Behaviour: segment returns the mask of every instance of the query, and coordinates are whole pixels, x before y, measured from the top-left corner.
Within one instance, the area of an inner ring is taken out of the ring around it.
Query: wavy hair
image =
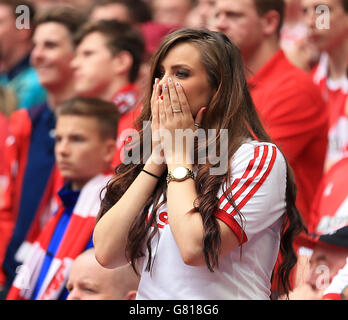
[[[222,129],[228,129],[228,159],[230,160],[239,147],[246,139],[251,138],[267,142],[271,142],[259,119],[250,95],[244,73],[243,65],[239,49],[222,33],[205,30],[181,29],[170,34],[166,37],[153,57],[151,72],[152,84],[160,73],[159,66],[170,50],[179,43],[189,43],[195,46],[201,54],[201,60],[206,70],[210,86],[215,89],[214,93],[207,108],[202,125],[205,130],[214,129],[218,132]],[[198,172],[195,181],[198,197],[199,209],[203,222],[204,229],[203,248],[206,265],[212,273],[219,263],[218,259],[221,246],[221,238],[219,226],[214,213],[219,205],[217,195],[221,186],[230,185],[231,175],[229,165],[226,173],[221,175],[210,175],[210,169],[215,166],[207,161],[205,164],[197,164]],[[144,250],[148,250],[149,256],[146,267],[146,271],[151,271],[152,260],[151,243],[158,230],[156,219],[156,211],[166,200],[160,201],[160,196],[166,194],[166,170],[158,182],[155,190],[146,204],[142,213],[137,216],[130,229],[126,249],[126,256],[135,268],[136,260],[144,255]],[[293,177],[289,166],[287,166],[286,211],[281,238],[281,248],[282,260],[279,270],[279,282],[286,293],[290,290],[289,274],[296,262],[296,256],[293,249],[292,244],[295,235],[302,231],[303,225],[300,215],[295,206],[296,190]],[[140,130],[140,141],[133,148],[140,148],[141,160],[139,164],[119,164],[115,170],[116,176],[109,182],[101,207],[99,218],[119,200],[130,185],[140,172],[149,155],[143,155],[143,142],[144,130]],[[140,129],[144,121],[151,121],[151,110],[150,99],[153,88],[149,88],[147,97],[141,114],[135,125]],[[220,150],[220,137],[218,133],[215,141],[216,145],[216,150]],[[228,199],[240,215],[242,215],[235,206],[233,199]],[[195,147],[204,148],[208,151],[208,145]],[[149,217],[148,212],[152,204],[153,208]]]

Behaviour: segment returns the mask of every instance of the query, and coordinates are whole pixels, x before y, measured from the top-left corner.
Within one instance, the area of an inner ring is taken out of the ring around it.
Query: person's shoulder
[[[30,134],[30,133],[32,126],[33,121],[46,109],[47,109],[47,105],[45,103],[36,106],[29,109],[20,109],[13,112],[10,117],[9,122],[9,129],[12,134],[22,134],[20,135]]]
[[[230,163],[232,171],[235,173],[240,171],[263,170],[270,170],[275,167],[278,167],[283,170],[286,167],[285,162],[285,158],[279,148],[273,143],[269,142],[265,142],[249,139],[240,146],[233,156]]]
[[[311,74],[294,65],[285,55],[284,51],[280,50],[276,53],[273,59],[273,66],[272,71],[268,76],[275,81],[278,85],[281,85],[280,89],[283,87],[294,87],[298,90],[302,90],[303,86],[308,86],[312,88],[315,87]]]
[[[285,58],[284,64],[288,67],[284,68],[284,73],[280,76],[281,78],[277,93],[277,90],[274,90],[274,94],[281,96],[284,102],[284,105],[292,106],[291,109],[292,110],[296,109],[300,113],[305,105],[307,111],[316,112],[322,112],[325,107],[325,105],[319,86],[315,84],[313,80],[313,76],[309,73],[292,64],[292,63]]]
[[[278,146],[272,142],[262,141],[251,139],[249,138],[244,141],[237,150],[235,154],[240,155],[248,155],[249,157],[254,154],[262,148],[267,149],[267,150],[272,148],[273,149],[280,152]]]
[[[6,142],[7,146],[16,145],[20,145],[22,141],[30,136],[31,128],[31,123],[28,112],[24,109],[20,109],[15,111],[10,115],[8,123],[8,136]]]
[[[286,64],[287,66],[285,75],[287,75],[292,81],[288,84],[294,86],[299,90],[307,90],[305,89],[313,90],[319,93],[318,86],[314,83],[312,74],[298,67],[293,64],[285,57],[283,58],[286,59]]]
[[[274,116],[274,111],[283,114],[284,109],[292,112],[295,110],[300,114],[301,110],[305,107],[313,112],[317,112],[324,108],[324,104],[319,87],[314,83],[311,75],[305,71],[292,64],[281,51],[277,55],[272,71],[268,75],[268,81],[260,87],[262,94],[267,96],[266,104]]]
[[[10,126],[29,121],[29,115],[28,110],[24,109],[20,109],[15,111],[10,115],[9,122]]]

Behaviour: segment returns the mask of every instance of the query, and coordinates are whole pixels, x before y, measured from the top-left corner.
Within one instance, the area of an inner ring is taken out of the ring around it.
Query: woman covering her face
[[[153,85],[137,123],[139,128],[145,124],[138,140],[134,141],[132,152],[139,151],[140,159],[139,163],[121,164],[116,168],[116,175],[108,184],[94,233],[94,241],[97,261],[104,266],[112,268],[130,261],[135,269],[139,271],[141,279],[137,295],[137,299],[269,299],[271,292],[271,278],[280,247],[281,260],[277,271],[280,291],[287,293],[289,289],[289,273],[297,261],[292,245],[293,237],[303,230],[301,217],[295,206],[296,190],[291,172],[282,153],[271,141],[260,123],[248,90],[239,50],[223,34],[204,30],[181,29],[168,35],[154,56],[151,74]],[[152,146],[150,154],[146,154],[148,140]],[[147,129],[151,130],[150,139],[146,139]],[[227,165],[223,167],[224,157]]]

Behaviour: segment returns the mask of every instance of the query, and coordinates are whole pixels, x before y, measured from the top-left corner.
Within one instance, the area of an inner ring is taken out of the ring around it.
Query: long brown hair
[[[195,45],[201,53],[201,60],[207,72],[209,82],[215,92],[206,111],[202,125],[203,129],[214,128],[218,133],[222,129],[228,129],[228,159],[230,160],[246,138],[256,138],[261,141],[272,142],[263,128],[256,112],[248,89],[240,53],[238,48],[223,34],[206,30],[180,29],[167,36],[154,56],[151,71],[152,82],[159,77],[159,66],[169,51],[178,44],[185,42]],[[229,165],[224,175],[211,175],[210,170],[214,165],[208,162],[204,164],[197,164],[198,170],[195,182],[198,195],[199,211],[202,217],[204,229],[203,248],[206,265],[212,273],[218,265],[218,259],[221,246],[220,230],[214,213],[219,205],[217,195],[221,186],[229,185],[231,175]],[[130,229],[126,249],[126,255],[134,266],[137,259],[144,256],[143,247],[144,242],[150,255],[145,269],[150,272],[152,263],[151,254],[151,241],[158,231],[156,220],[156,211],[166,199],[159,204],[160,196],[166,194],[166,184],[165,177],[167,172],[164,172],[156,187],[155,191],[148,200],[142,213],[138,215]],[[279,277],[281,285],[287,293],[289,289],[289,274],[296,261],[296,256],[292,247],[292,242],[295,235],[302,230],[302,220],[295,206],[296,192],[293,178],[289,167],[287,168],[286,211],[282,232],[281,245],[282,260]],[[116,169],[116,175],[108,184],[100,213],[100,217],[118,201],[142,169],[148,155],[142,155],[144,130],[140,130],[140,142],[134,148],[140,148],[141,159],[139,164],[120,164]],[[137,127],[141,127],[144,121],[151,121],[151,110],[150,99],[152,88],[149,88],[148,95],[141,114],[137,121]],[[216,150],[220,150],[220,136],[216,135]],[[152,204],[154,208],[146,221],[148,209]],[[232,199],[229,199],[232,205],[237,209]]]

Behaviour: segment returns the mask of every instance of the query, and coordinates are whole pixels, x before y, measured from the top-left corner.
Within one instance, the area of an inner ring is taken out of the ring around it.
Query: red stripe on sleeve
[[[256,192],[261,186],[268,176],[272,169],[273,168],[277,153],[276,149],[273,145],[272,149],[273,151],[271,159],[267,169],[263,175],[260,180],[251,190],[243,199],[238,205],[237,207],[240,211],[243,207]],[[234,209],[231,214],[233,215],[235,214]]]
[[[254,166],[256,160],[259,156],[259,152],[260,148],[259,146],[255,148],[254,154],[254,158],[250,160],[248,165],[246,169],[241,178],[236,179],[233,183],[224,193],[220,198],[219,201],[221,203],[226,199],[226,195],[232,192],[232,191],[239,183],[242,179],[246,179],[246,178],[249,174]]]
[[[241,227],[238,223],[233,217],[233,216],[220,209],[218,209],[215,213],[214,215],[219,219],[228,225],[236,236],[240,245],[248,241],[247,236]]]
[[[262,155],[261,160],[259,164],[252,177],[249,178],[237,192],[237,193],[233,195],[233,200],[236,202],[239,197],[260,174],[262,171],[262,170],[264,167],[268,154],[268,145],[264,146],[264,150]],[[223,210],[227,211],[231,206],[231,203],[229,202],[224,206]]]
[[[264,148],[264,152],[263,152],[261,160],[257,168],[252,177],[249,178],[237,192],[237,193],[233,195],[233,200],[236,201],[240,196],[257,177],[258,177],[262,170],[265,164],[268,154],[268,148],[267,144]],[[224,207],[223,210],[227,211],[231,206],[231,203],[228,202]]]

